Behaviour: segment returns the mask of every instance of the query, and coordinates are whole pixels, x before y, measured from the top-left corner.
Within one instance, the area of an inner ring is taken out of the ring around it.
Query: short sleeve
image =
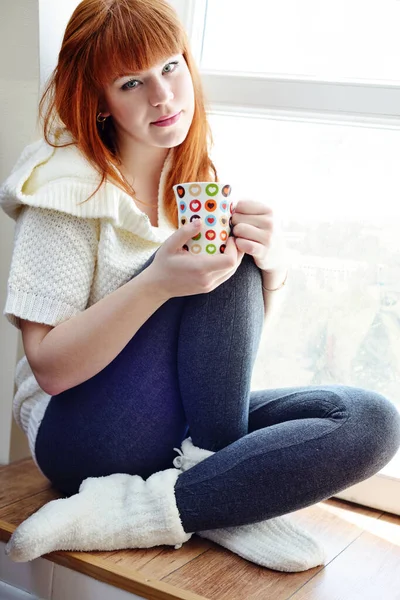
[[[13,251],[9,275],[6,302],[4,314],[13,325],[20,329],[19,318],[55,326],[81,312],[86,308],[90,294],[96,264],[99,226],[98,220],[78,217],[55,210],[24,206],[16,222]]]

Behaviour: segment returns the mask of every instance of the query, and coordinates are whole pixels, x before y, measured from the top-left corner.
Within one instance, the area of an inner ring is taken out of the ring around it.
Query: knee
[[[248,254],[244,254],[241,262],[234,275],[230,278],[232,285],[235,284],[237,288],[247,291],[247,296],[253,300],[257,296],[262,300],[263,297],[262,292],[262,273],[255,263],[253,257]]]
[[[370,392],[367,398],[367,404],[370,408],[371,416],[371,424],[374,428],[374,434],[377,439],[377,443],[381,445],[382,449],[386,453],[388,458],[387,463],[396,453],[400,446],[400,413],[394,404],[385,397],[377,393]]]
[[[373,465],[375,473],[382,468],[393,458],[400,446],[400,414],[395,405],[385,397],[376,392],[354,387],[343,387],[343,393],[346,397],[350,415],[349,426],[357,441],[360,452],[360,462],[366,461]]]

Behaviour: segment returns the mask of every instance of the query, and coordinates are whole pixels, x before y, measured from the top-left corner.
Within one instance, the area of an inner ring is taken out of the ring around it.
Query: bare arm
[[[41,388],[50,395],[56,395],[89,379],[106,367],[122,350],[134,335],[147,320],[168,298],[161,294],[148,268],[136,277],[81,313],[55,327],[21,320],[21,328],[26,356],[34,374]]]
[[[283,296],[282,290],[274,291],[267,291],[265,288],[273,290],[279,286],[284,280],[287,273],[287,269],[279,269],[272,271],[262,271],[262,279],[264,303],[264,313],[265,319],[264,324],[270,321],[273,314],[275,314],[277,306],[281,303]]]
[[[214,257],[208,256],[195,258],[183,249],[184,244],[198,231],[199,221],[193,221],[176,230],[159,248],[152,264],[130,281],[80,313],[54,327],[21,319],[21,327],[26,357],[41,388],[50,395],[56,395],[89,379],[101,371],[114,360],[149,317],[170,298],[209,292],[228,279],[238,267],[240,258],[232,238],[228,239],[225,252]]]

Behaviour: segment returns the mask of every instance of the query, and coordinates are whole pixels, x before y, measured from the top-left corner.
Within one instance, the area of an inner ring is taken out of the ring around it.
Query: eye
[[[162,72],[168,74],[174,72],[179,64],[179,61],[171,61],[164,66]],[[139,85],[141,82],[137,80],[133,79],[128,81],[120,88],[125,91],[128,90],[136,89]]]
[[[173,61],[164,66],[163,71],[163,72],[168,73],[175,71],[179,63],[179,61]]]
[[[124,84],[121,88],[123,90],[127,90],[134,89],[137,87],[140,82],[136,80],[130,80]]]

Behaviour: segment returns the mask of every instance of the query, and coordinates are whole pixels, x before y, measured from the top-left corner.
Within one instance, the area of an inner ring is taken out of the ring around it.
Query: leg
[[[263,327],[264,311],[261,272],[256,266],[252,257],[244,255],[242,262],[234,275],[211,293],[187,297],[184,305],[179,334],[178,357],[178,371],[180,391],[193,443],[198,446],[210,450],[218,450],[248,434],[248,424],[251,378]]]
[[[180,397],[176,364],[177,342],[179,326],[184,298],[173,298],[152,315],[114,360],[96,376],[52,398],[47,408],[36,439],[35,452],[40,468],[57,489],[67,495],[76,494],[82,481],[87,478],[105,476],[115,473],[124,473],[139,475],[146,478],[156,472],[170,467],[175,454],[173,447],[180,444],[187,433],[187,423]]]
[[[210,293],[187,297],[172,298],[151,316],[122,351],[105,369],[89,380],[52,398],[47,408],[38,433],[35,446],[36,458],[41,469],[55,487],[67,495],[76,494],[83,479],[119,473],[135,474],[145,477],[171,466],[175,454],[173,448],[180,445],[188,430],[187,419],[181,398],[176,359],[179,349],[184,347],[179,339],[182,315],[186,314],[183,329],[188,332],[188,324],[198,305],[205,307],[226,304],[226,316],[230,319],[229,304],[238,304],[239,289],[249,284],[247,293],[240,294],[241,302],[254,294],[257,287],[261,290],[261,276],[252,259],[246,262],[244,258],[236,273],[226,282]],[[221,435],[226,443],[247,433],[249,379],[247,358],[229,385],[230,395],[225,394],[226,414],[230,414],[230,426],[221,421]],[[242,339],[246,339],[247,346],[255,346],[250,333],[246,334],[247,323],[257,335],[256,321],[251,321],[249,308],[241,324]],[[190,369],[192,358],[197,369],[201,370],[201,363],[190,350],[206,343],[206,338],[193,345],[191,336],[189,349],[185,356]],[[205,432],[210,410],[204,405],[205,417],[195,412],[188,414],[193,422],[200,421]],[[204,389],[206,399],[217,379],[217,370]],[[237,364],[236,332],[232,330],[232,354]],[[227,400],[237,403],[237,409],[234,415]],[[154,258],[153,254],[139,272],[148,267]],[[227,365],[222,363],[225,377],[229,376]],[[191,303],[190,310],[184,311],[186,301]],[[227,283],[238,278],[237,286]],[[240,389],[234,393],[236,382]],[[212,400],[218,403],[221,395]],[[208,325],[215,325],[211,318]],[[230,433],[224,436],[224,429]]]
[[[376,473],[393,457],[400,444],[400,417],[395,407],[381,395],[361,389],[343,386],[326,386],[252,392],[252,407],[250,415],[250,433],[182,474],[175,487],[176,499],[185,531],[197,531],[248,524],[289,513],[320,501]]]

